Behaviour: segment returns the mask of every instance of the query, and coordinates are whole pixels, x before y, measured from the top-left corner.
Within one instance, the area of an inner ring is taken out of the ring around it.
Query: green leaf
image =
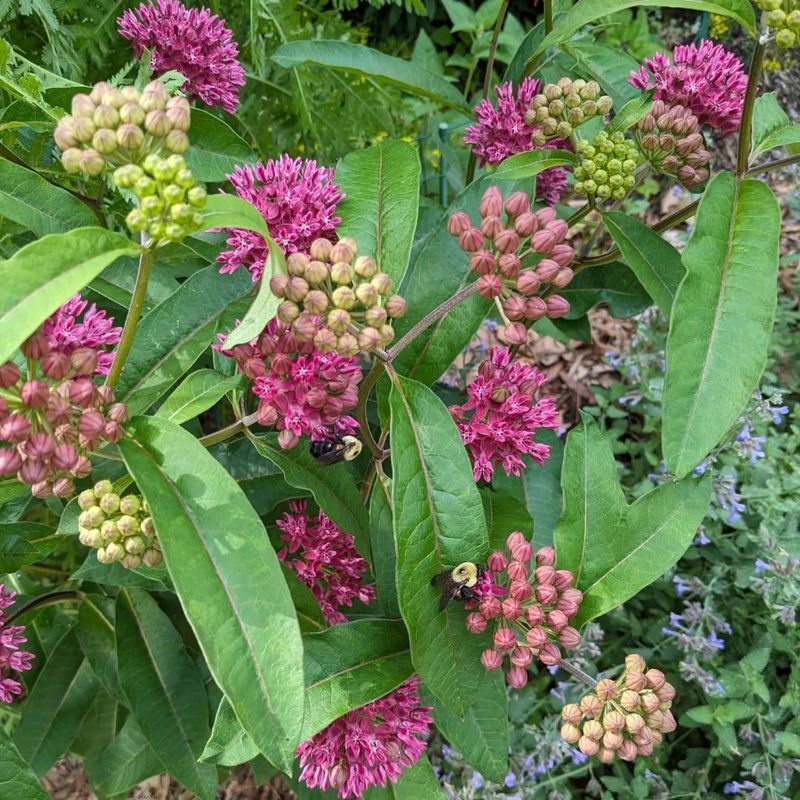
[[[366,619],[337,625],[323,632],[304,636],[306,688],[306,707],[301,740],[305,741],[342,715],[386,695],[410,677],[413,673],[405,627],[400,621]]]
[[[396,553],[394,541],[391,499],[391,480],[379,480],[371,494],[369,510],[370,518],[371,546],[372,565],[375,575],[378,600],[386,616],[399,617],[400,611],[397,599],[396,580]]]
[[[637,279],[652,299],[666,315],[670,315],[674,299],[685,272],[680,253],[657,233],[639,221],[621,212],[610,211],[603,214],[603,218],[608,230]]]
[[[4,287],[0,300],[0,363],[6,361],[23,341],[31,335],[45,319],[63,303],[98,275],[116,258],[138,252],[136,246],[123,235],[100,228],[77,228],[67,233],[50,234],[28,244],[0,265],[0,283]]]
[[[389,274],[393,281],[395,289],[399,287],[408,265],[417,222],[420,192],[419,186],[420,164],[417,148],[408,143],[395,140],[387,140],[366,149],[354,151],[339,161],[336,168],[336,180],[346,197],[336,210],[343,220],[337,227],[337,235],[353,237],[358,244],[360,254],[373,256],[380,271]]]
[[[645,115],[650,99],[648,95],[628,83],[630,73],[639,69],[639,62],[623,50],[594,41],[571,42],[565,48],[576,60],[578,65],[600,84],[602,90],[612,98],[617,111],[608,128],[609,134],[615,130],[625,131],[639,120],[633,117],[629,123],[629,118],[634,116],[633,110],[644,101],[644,108],[641,112],[641,116]]]
[[[533,521],[527,508],[521,500],[516,498],[509,493],[499,491],[494,486],[490,487],[486,486],[479,489],[483,503],[485,519],[489,533],[490,549],[505,549],[505,542],[509,534],[513,531],[522,531],[528,540],[532,537]]]
[[[0,731],[0,796],[15,800],[49,800],[50,796],[42,787],[33,771],[22,757],[14,743],[4,731]]]
[[[315,40],[311,41],[293,41],[282,44],[272,55],[272,60],[285,68],[293,68],[303,64],[325,67],[334,70],[345,70],[350,73],[385,82],[411,94],[427,98],[446,106],[470,115],[471,109],[458,90],[443,78],[408,61],[393,57],[363,45],[331,40]]]
[[[217,775],[213,766],[197,764],[197,758],[209,733],[208,708],[204,686],[196,666],[184,647],[181,637],[166,615],[146,592],[134,589],[120,591],[115,610],[115,630],[120,682],[136,721],[151,747],[172,776],[201,799],[216,797]]]
[[[667,468],[678,477],[686,476],[723,439],[744,410],[760,380],[765,365],[776,306],[781,211],[769,187],[759,181],[747,179],[737,182],[731,173],[720,173],[709,183],[698,210],[696,224],[682,259],[687,272],[675,299],[666,350],[667,362],[663,406],[662,447]]]
[[[85,766],[92,786],[98,794],[110,797],[126,793],[130,789],[150,777],[163,771],[164,767],[158,757],[151,748],[147,739],[139,727],[133,715],[129,715],[121,729],[101,755],[87,760]]]
[[[582,424],[571,431],[568,437],[562,475],[564,507],[553,535],[559,568],[571,570],[575,578],[575,586],[585,594],[577,616],[572,622],[576,627],[607,612],[635,595],[674,565],[689,546],[708,507],[711,485],[710,474],[699,480],[688,478],[663,484],[628,505],[616,477],[616,468],[610,441],[587,414],[582,414]]]
[[[227,124],[215,115],[193,107],[191,117],[191,146],[184,155],[188,166],[197,180],[205,182],[223,182],[237,166],[254,163],[257,159],[255,154],[248,144]]]
[[[775,737],[781,747],[781,752],[788,756],[800,757],[800,736],[796,733],[788,731],[778,731]]]
[[[35,172],[5,159],[0,159],[0,215],[21,225],[39,237],[49,234],[65,232],[75,228],[97,225],[97,219],[88,206],[67,191],[51,183]]]
[[[54,652],[48,658],[24,707],[24,713],[16,730],[15,739],[20,752],[38,776],[44,775],[50,768],[68,749],[77,733],[98,689],[98,685],[91,668],[81,652],[74,630],[70,630],[60,641]]]
[[[612,316],[616,318],[629,318],[639,313],[651,305],[652,301],[640,282],[628,266],[620,262],[613,263],[580,270],[568,286],[559,293],[570,302],[571,308],[567,316],[569,320],[581,318],[592,308],[600,303],[606,304]]]
[[[456,32],[462,31],[467,32],[476,30],[478,27],[477,17],[470,7],[458,0],[442,0],[443,5],[452,24],[451,31]]]
[[[707,705],[702,706],[698,706],[688,710],[685,715],[694,722],[701,725],[710,725],[713,720],[713,709]]]
[[[302,647],[296,614],[278,561],[262,523],[231,476],[190,433],[164,419],[138,417],[127,426],[131,438],[120,441],[120,450],[128,469],[150,505],[156,529],[170,532],[161,539],[165,561],[187,618],[194,631],[214,679],[231,702],[238,717],[257,746],[276,766],[289,771],[302,727],[303,685]]]
[[[211,734],[200,757],[200,761],[207,761],[224,766],[237,766],[255,758],[259,755],[258,749],[243,729],[227,699],[223,697],[217,710]]]
[[[136,260],[132,258],[121,258],[107,267],[104,271],[88,285],[92,290],[120,306],[126,308],[130,306],[137,274]],[[178,289],[180,285],[176,279],[169,274],[162,264],[158,263],[154,265],[149,278],[143,309],[145,313],[166,299]]]
[[[494,179],[519,180],[531,178],[546,170],[556,166],[571,166],[577,164],[577,159],[575,155],[566,151],[558,150],[531,150],[506,158],[493,173]]]
[[[301,582],[294,571],[285,569],[283,575],[289,589],[297,615],[302,634],[319,632],[326,629],[327,625],[319,605],[310,588]]]
[[[83,564],[71,575],[71,579],[129,588],[141,588],[150,591],[174,591],[167,573],[163,565],[153,568],[142,566],[132,570],[124,567],[118,562],[103,565],[97,560],[96,551],[92,550],[88,554]]]
[[[528,63],[534,61],[550,47],[566,41],[581,28],[597,19],[627,8],[635,7],[680,8],[722,15],[733,18],[754,36],[757,32],[755,14],[749,0],[578,0],[559,20],[553,31],[542,40]]]
[[[463,720],[436,703],[434,707],[434,718],[437,727],[453,747],[457,749],[468,763],[490,781],[502,784],[508,772],[509,735],[508,706],[508,695],[502,670],[485,673],[476,696],[476,702],[467,710]]]
[[[776,148],[791,148],[791,152],[795,153],[797,149],[792,146],[800,144],[800,125],[789,125],[784,127],[776,129],[764,138],[753,153],[753,158]]]
[[[525,76],[525,72],[526,64],[537,50],[545,35],[544,22],[542,19],[529,31],[519,45],[506,70],[503,80],[510,81],[515,85],[521,82]]]
[[[230,391],[239,387],[242,383],[242,375],[226,377],[212,369],[202,369],[189,374],[158,409],[157,415],[176,423],[181,424],[196,417],[213,406]]]
[[[120,717],[127,714],[127,710],[121,706],[102,688],[98,687],[92,702],[83,718],[81,726],[70,747],[71,751],[79,755],[85,759],[97,756],[105,750],[110,740],[114,737]]]
[[[259,233],[264,237],[266,242],[269,238],[269,231],[261,212],[250,202],[232,194],[219,193],[210,195],[202,211],[204,222],[203,230],[222,228],[234,228],[243,229]]]
[[[15,572],[21,567],[35,562],[43,558],[53,551],[60,541],[49,526],[30,522],[19,522],[0,525],[0,574]]]
[[[140,320],[131,351],[123,369],[117,388],[117,398],[127,404],[129,413],[134,414],[144,411],[165,394],[210,346],[214,338],[217,322],[230,304],[246,295],[252,287],[248,274],[220,275],[216,266],[208,266],[184,282],[177,291]]]
[[[417,762],[403,772],[396,783],[389,782],[385,788],[375,787],[369,789],[362,795],[362,800],[446,800],[446,796],[426,756],[423,754]]]
[[[87,595],[81,604],[75,629],[80,646],[95,675],[105,690],[120,702],[126,702],[119,680],[114,629],[114,604],[112,599],[99,595]]]
[[[309,452],[307,447],[301,444],[289,450],[282,450],[277,442],[277,433],[263,436],[250,435],[250,439],[261,456],[267,459],[280,469],[286,481],[293,486],[310,491],[321,509],[344,531],[354,536],[357,548],[366,558],[369,554],[369,520],[366,508],[361,500],[357,485],[345,464],[320,466]]]
[[[753,113],[751,144],[754,158],[760,152],[759,147],[762,141],[769,135],[777,130],[792,125],[789,117],[780,105],[774,92],[763,94],[756,98]]]
[[[606,130],[610,135],[616,132],[626,132],[643,118],[649,111],[652,105],[652,92],[641,93],[641,90],[634,89],[635,96],[624,104],[615,114]],[[634,60],[632,69],[636,70],[640,65]],[[626,75],[626,85],[630,86],[627,82],[628,71]]]
[[[443,611],[439,611],[439,592],[430,584],[435,575],[464,561],[484,562],[489,546],[481,499],[473,478],[471,465],[459,433],[446,407],[432,391],[416,381],[398,377],[393,382],[390,397],[391,417],[392,499],[397,557],[397,586],[399,605],[409,633],[413,663],[422,680],[445,708],[460,716],[473,704],[483,671],[479,658],[482,641],[465,630],[463,609],[452,603]]]

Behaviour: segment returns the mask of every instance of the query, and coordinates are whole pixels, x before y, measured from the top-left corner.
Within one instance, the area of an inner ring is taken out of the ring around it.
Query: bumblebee
[[[342,462],[355,460],[360,455],[363,446],[361,440],[354,436],[333,434],[325,439],[310,442],[310,452],[320,465],[327,466]]]
[[[447,570],[435,575],[430,584],[437,587],[441,590],[441,597],[439,605],[439,610],[444,610],[451,600],[466,601],[476,599],[473,589],[485,573],[485,569],[481,566],[471,562],[463,562],[451,570]]]

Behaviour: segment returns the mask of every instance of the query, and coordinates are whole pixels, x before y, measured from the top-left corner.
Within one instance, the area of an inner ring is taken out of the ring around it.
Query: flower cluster
[[[123,436],[122,423],[128,418],[124,404],[115,402],[113,390],[107,386],[96,386],[90,378],[98,369],[98,350],[91,347],[79,347],[70,353],[51,349],[46,333],[41,328],[23,343],[21,350],[28,362],[27,374],[23,376],[13,361],[0,365],[0,446],[0,469],[0,475],[15,475],[20,482],[29,484],[35,497],[70,497],[75,491],[73,479],[85,477],[92,471],[88,455],[104,443],[115,443]]]
[[[474,479],[490,481],[496,467],[502,465],[506,475],[519,475],[526,465],[521,456],[528,455],[539,465],[549,457],[550,447],[534,440],[537,428],[554,428],[558,426],[556,404],[551,396],[536,397],[546,378],[535,368],[519,360],[512,360],[509,350],[503,347],[493,347],[489,357],[479,366],[477,375],[467,388],[467,400],[463,405],[449,407],[472,459]]]
[[[686,188],[693,189],[705,182],[709,176],[708,164],[711,158],[710,153],[706,150],[698,119],[689,109],[681,105],[668,105],[662,101],[657,100],[636,127],[636,136],[640,149],[654,168],[677,179]]]
[[[341,220],[336,215],[336,209],[343,196],[339,186],[333,182],[334,170],[317,165],[313,160],[294,159],[284,154],[280,159],[238,167],[228,178],[239,196],[251,203],[259,210],[267,225],[270,235],[287,255],[296,252],[308,252],[313,241],[321,237],[333,239],[336,226]],[[221,253],[217,260],[222,266],[219,272],[232,273],[242,265],[250,272],[254,282],[259,280],[268,256],[268,249],[262,236],[252,231],[229,229],[227,243],[231,249]]]
[[[747,78],[742,62],[731,52],[709,40],[704,40],[699,44],[677,46],[672,53],[672,60],[664,53],[657,53],[645,62],[639,71],[632,73],[629,82],[637,88],[644,90],[655,89],[654,99],[663,101],[669,105],[681,105],[689,109],[701,123],[726,136],[738,129],[741,118],[747,84]]]
[[[663,673],[655,668],[647,670],[644,659],[638,655],[628,655],[625,660],[625,669],[618,680],[603,679],[598,682],[593,693],[585,695],[578,704],[567,704],[562,710],[563,725],[560,733],[568,743],[576,743],[581,752],[589,756],[596,756],[604,763],[611,763],[617,757],[625,761],[632,761],[638,756],[649,756],[665,734],[675,730],[676,723],[670,709],[676,690],[666,681]]]
[[[250,344],[234,346],[230,351],[221,351],[236,360],[239,370],[253,382],[252,391],[260,400],[257,414],[259,424],[279,429],[278,442],[283,449],[294,447],[303,435],[322,440],[332,432],[351,434],[357,430],[359,423],[344,413],[356,406],[362,373],[357,360],[334,353],[321,353],[314,346],[312,339],[299,341],[289,326],[274,318],[259,337]]]
[[[155,242],[177,242],[203,227],[204,221],[200,211],[206,204],[207,196],[205,188],[196,182],[184,159],[177,154],[165,159],[149,154],[140,165],[131,164],[118,168],[114,174],[115,183],[120,188],[132,190],[140,204],[128,213],[125,221],[132,232],[145,232]]]
[[[623,133],[615,132],[610,135],[605,131],[600,131],[591,143],[587,141],[580,141],[576,148],[581,163],[575,168],[575,192],[603,201],[612,198],[621,201],[635,184],[635,174],[642,158],[634,142],[627,139]]]
[[[162,560],[162,554],[146,501],[136,495],[130,494],[121,496],[114,492],[110,480],[103,480],[79,494],[78,504],[82,511],[79,517],[79,539],[82,544],[97,549],[97,559],[104,564],[120,561],[125,568],[133,569],[143,564],[150,567],[157,566]]]
[[[42,325],[42,331],[46,335],[50,351],[64,354],[70,356],[79,348],[87,347],[96,350],[97,362],[95,374],[104,375],[108,374],[114,357],[113,353],[101,349],[106,345],[114,345],[119,342],[122,331],[122,327],[114,327],[114,317],[107,317],[105,311],[97,308],[93,302],[90,307],[80,294],[76,294],[52,314]]]
[[[323,790],[334,789],[341,798],[360,798],[370,786],[386,786],[387,782],[396,782],[404,770],[418,761],[425,749],[425,738],[432,723],[431,708],[422,705],[419,696],[419,680],[415,675],[386,696],[345,714],[308,740],[299,745],[297,751],[301,766],[300,780],[310,787]]]
[[[464,143],[470,145],[481,166],[499,163],[510,156],[534,149],[533,135],[538,129],[538,124],[529,125],[525,120],[525,116],[540,87],[540,81],[526,77],[515,91],[512,82],[506,82],[494,87],[497,98],[497,107],[493,106],[488,98],[482,100],[475,110],[476,122],[465,129]],[[567,185],[567,171],[561,167],[553,167],[538,174],[536,184],[536,199],[553,206],[560,198]],[[568,142],[560,140],[550,140],[544,147],[565,149],[570,146]]]
[[[349,237],[334,243],[321,237],[312,243],[309,256],[299,252],[291,254],[287,260],[287,274],[276,274],[269,280],[272,294],[282,299],[277,311],[278,319],[291,325],[295,338],[301,341],[312,340],[318,352],[337,352],[344,356],[354,356],[360,352],[370,352],[393,341],[395,332],[388,320],[404,315],[407,303],[398,295],[392,293],[392,281],[389,275],[379,271],[375,260],[369,255],[357,256],[357,243]]]
[[[574,80],[564,77],[555,84],[547,84],[542,91],[534,97],[528,110],[525,115],[525,123],[539,126],[533,135],[533,143],[541,146],[553,138],[565,140],[572,136],[574,128],[596,116],[604,116],[610,112],[614,104],[610,97],[602,94],[599,84],[594,81],[587,82],[581,79]]]
[[[306,501],[290,501],[290,510],[276,523],[282,532],[282,541],[286,546],[278,552],[278,556],[286,566],[295,571],[299,579],[310,588],[321,608],[327,622],[331,625],[347,622],[345,615],[338,609],[342,606],[351,607],[355,599],[368,604],[375,596],[374,587],[362,581],[370,566],[357,552],[352,535],[343,531],[320,510],[315,518],[308,516]]]
[[[567,223],[556,216],[556,212],[551,207],[532,212],[526,192],[515,192],[505,199],[497,187],[491,186],[484,194],[479,207],[481,218],[480,227],[475,227],[469,215],[463,211],[453,212],[448,221],[448,231],[459,238],[459,246],[470,255],[470,266],[478,276],[477,291],[488,299],[501,298],[504,315],[513,322],[524,320],[534,321],[546,316],[553,318],[565,316],[571,306],[561,295],[538,296],[550,288],[561,289],[568,285],[574,274],[569,265],[574,255],[574,249],[565,241],[568,230]],[[527,333],[523,324],[511,326],[519,343],[525,342]]]
[[[506,542],[511,558],[501,551],[492,552],[487,560],[487,569],[494,587],[499,586],[506,590],[505,596],[501,601],[496,590],[483,590],[476,608],[466,616],[466,628],[471,633],[482,634],[491,623],[493,627],[493,646],[482,653],[481,662],[487,670],[500,669],[506,656],[510,662],[506,675],[509,685],[520,690],[528,683],[527,669],[535,657],[544,665],[555,666],[561,662],[561,647],[574,648],[582,641],[578,632],[568,621],[576,615],[583,596],[579,590],[572,588],[573,576],[568,570],[555,570],[555,550],[551,547],[545,547],[536,552],[534,573],[529,575],[529,564],[533,554],[532,547],[521,532],[512,532]]]
[[[245,72],[237,58],[238,47],[224,21],[205,8],[188,9],[176,0],[158,0],[157,4],[142,4],[138,8],[127,10],[117,21],[120,35],[133,42],[135,55],[139,58],[145,49],[150,52],[150,67],[158,76],[174,69],[186,78],[181,88],[193,98],[198,98],[208,106],[220,106],[229,113],[235,112],[239,102],[239,91],[245,84]]]
[[[756,4],[761,10],[766,12],[766,23],[768,27],[777,31],[775,35],[775,44],[782,49],[789,49],[795,47],[800,41],[800,0],[755,0]]]
[[[26,642],[24,626],[6,625],[4,610],[13,604],[16,593],[0,583],[0,702],[9,704],[13,702],[14,698],[22,694],[22,685],[17,679],[18,673],[29,670],[33,666],[30,662],[34,657],[33,653],[20,649],[20,645]]]
[[[142,92],[131,85],[117,90],[104,82],[97,83],[89,94],[78,93],[72,98],[71,115],[66,115],[59,120],[54,133],[55,141],[62,151],[61,162],[66,172],[97,176],[109,167],[142,162],[148,154],[163,155],[183,153],[189,146],[187,132],[190,126],[190,106],[184,98],[170,96],[162,83],[153,80]]]

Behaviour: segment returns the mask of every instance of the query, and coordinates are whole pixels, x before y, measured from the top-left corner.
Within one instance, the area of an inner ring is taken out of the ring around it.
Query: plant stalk
[[[237,420],[233,423],[217,431],[199,438],[198,441],[207,448],[213,445],[231,438],[244,430],[257,421],[257,413],[255,413]]]
[[[766,37],[762,32],[757,41],[751,62],[740,127],[738,148],[737,167],[737,176],[743,176],[747,171],[751,148],[753,114],[756,97],[763,67],[766,50]]]
[[[61,602],[66,602],[83,598],[83,593],[78,590],[62,590],[52,592],[38,596],[16,609],[9,615],[4,624],[7,625],[24,614],[32,610]]]
[[[374,439],[370,430],[366,408],[369,396],[372,388],[380,377],[384,370],[384,362],[376,359],[370,371],[361,383],[356,413],[356,417],[361,427],[363,440],[367,445],[376,461],[381,461],[384,457],[384,452]]]
[[[545,35],[547,35],[551,33],[553,29],[553,0],[544,0],[544,13]]]
[[[597,686],[597,681],[585,672],[567,660],[562,659],[558,666],[562,668],[569,673],[583,682],[593,689]]]

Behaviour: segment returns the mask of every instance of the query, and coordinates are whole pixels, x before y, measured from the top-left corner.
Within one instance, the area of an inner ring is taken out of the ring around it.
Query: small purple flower
[[[517,778],[513,771],[507,774],[505,778],[504,783],[505,787],[510,789],[515,787],[517,783]]]
[[[754,570],[754,574],[760,574],[765,571],[772,569],[769,563],[759,558],[755,561]]]
[[[483,777],[479,772],[475,771],[472,775],[471,782],[472,787],[476,790],[480,790],[484,785],[484,781]]]
[[[675,586],[675,591],[678,596],[682,596],[689,593],[690,589],[685,580],[679,575],[675,575],[673,578],[673,582]]]
[[[713,649],[719,651],[723,650],[725,647],[725,641],[718,637],[715,631],[712,631],[706,639],[706,643]]]
[[[710,544],[711,542],[710,538],[706,534],[704,528],[701,527],[698,531],[697,535],[693,541],[693,544],[697,546],[704,546]]]

